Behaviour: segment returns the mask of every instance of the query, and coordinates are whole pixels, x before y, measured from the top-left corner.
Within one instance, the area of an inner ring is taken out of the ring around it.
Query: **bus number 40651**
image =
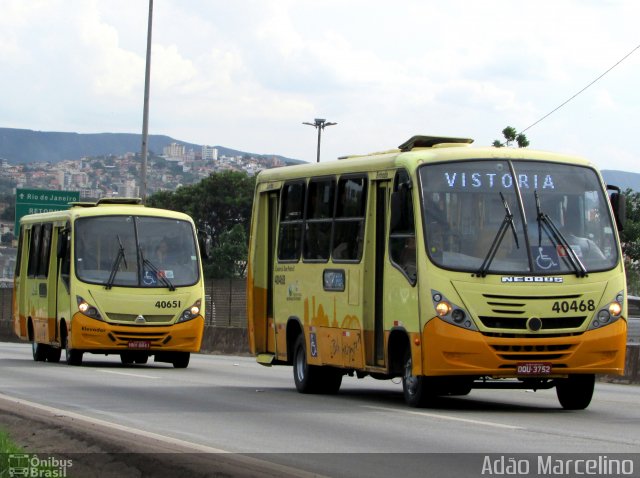
[[[179,308],[181,305],[181,301],[177,300],[171,300],[169,301],[158,301],[155,303],[155,307],[158,308]]]

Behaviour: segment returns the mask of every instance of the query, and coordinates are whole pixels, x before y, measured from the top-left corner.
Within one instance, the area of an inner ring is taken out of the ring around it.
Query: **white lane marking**
[[[318,474],[271,462],[221,449],[195,443],[151,432],[113,423],[76,413],[13,397],[0,393],[0,399],[9,402],[27,407],[31,407],[51,414],[57,418],[68,418],[79,421],[155,440],[171,445],[180,446],[197,452],[233,455],[235,461],[248,465],[260,467],[260,469],[281,475],[294,476],[305,478],[329,478]],[[179,452],[174,450],[175,454]]]
[[[438,419],[456,421],[491,427],[515,430],[521,430],[526,428],[523,427],[492,422],[458,417],[433,413],[407,410],[401,410],[392,408],[371,406],[364,406],[364,408],[374,409],[383,411],[416,415]]]
[[[99,372],[106,373],[116,374],[121,375],[134,377],[143,378],[155,379],[159,379],[161,377],[155,376],[132,373],[113,371],[111,370],[97,369]]]

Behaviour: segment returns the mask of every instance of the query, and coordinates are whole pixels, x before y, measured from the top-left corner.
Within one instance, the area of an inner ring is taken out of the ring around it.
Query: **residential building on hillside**
[[[202,145],[202,160],[207,161],[217,161],[218,159],[218,152],[217,148],[210,146],[206,145]]]
[[[163,155],[167,160],[172,161],[179,161],[183,160],[185,156],[186,150],[185,146],[177,143],[171,143],[171,144],[163,148]]]

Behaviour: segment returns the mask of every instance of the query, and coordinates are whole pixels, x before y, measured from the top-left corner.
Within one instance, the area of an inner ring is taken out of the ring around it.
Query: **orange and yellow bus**
[[[144,207],[139,199],[101,199],[96,203],[71,203],[69,210],[28,215],[21,218],[13,297],[14,329],[19,338],[32,342],[34,361],[59,362],[63,348],[69,365],[81,365],[84,353],[118,354],[123,364],[146,363],[151,355],[158,362],[168,362],[178,369],[188,367],[191,352],[199,352],[204,329],[204,286],[196,229],[191,218],[183,213]]]
[[[253,207],[248,268],[248,321],[250,348],[262,365],[293,365],[294,383],[301,393],[337,393],[345,374],[387,379],[401,376],[405,401],[411,406],[427,406],[436,395],[466,395],[474,388],[556,389],[560,404],[567,409],[584,409],[591,402],[596,374],[622,374],[625,362],[626,284],[618,233],[624,219],[625,201],[618,188],[605,186],[596,167],[581,158],[527,149],[471,148],[471,139],[415,136],[394,150],[323,163],[266,170],[258,176]]]

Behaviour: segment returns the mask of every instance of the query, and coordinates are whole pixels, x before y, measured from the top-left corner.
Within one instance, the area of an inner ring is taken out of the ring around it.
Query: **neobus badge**
[[[503,276],[500,280],[504,283],[516,282],[537,283],[563,283],[563,277],[536,276]]]
[[[142,323],[146,323],[146,319],[142,315],[138,315],[135,320],[135,323],[142,324]]]

